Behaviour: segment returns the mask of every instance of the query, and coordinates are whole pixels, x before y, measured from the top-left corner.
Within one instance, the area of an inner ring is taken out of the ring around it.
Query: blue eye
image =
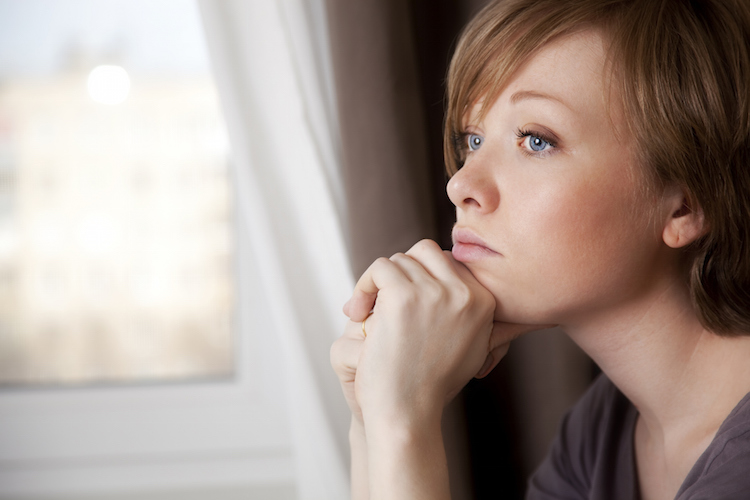
[[[517,137],[522,140],[520,145],[527,154],[532,154],[539,157],[542,154],[551,153],[557,146],[556,142],[552,138],[538,132],[534,132],[527,130],[518,129],[516,132]]]
[[[547,147],[552,145],[549,142],[541,138],[536,136],[530,135],[528,138],[528,144],[531,150],[537,152],[544,151]]]
[[[474,151],[479,149],[483,143],[484,138],[476,134],[468,134],[468,146],[471,151]]]

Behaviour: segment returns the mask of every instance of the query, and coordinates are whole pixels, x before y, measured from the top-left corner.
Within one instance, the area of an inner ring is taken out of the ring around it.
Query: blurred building
[[[0,81],[0,384],[56,384],[142,381],[231,376],[233,369],[233,214],[228,164],[228,146],[215,90],[210,77],[156,77],[130,75],[132,85],[127,99],[119,105],[95,103],[86,91],[87,71],[69,70],[50,77],[17,78]]]

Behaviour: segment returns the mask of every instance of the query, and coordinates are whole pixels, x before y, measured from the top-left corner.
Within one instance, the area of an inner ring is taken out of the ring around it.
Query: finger
[[[423,266],[423,265],[407,254],[401,253],[396,253],[389,259],[400,268],[411,282],[416,283],[429,279],[435,279]]]
[[[379,258],[369,267],[358,281],[353,292],[351,297],[344,307],[344,312],[353,322],[360,322],[365,319],[373,309],[377,296],[379,290],[385,287],[392,286],[402,286],[410,281],[403,272],[395,263],[385,258]]]
[[[426,239],[418,242],[407,251],[406,255],[410,257],[420,264],[430,276],[442,281],[449,282],[459,279],[454,267],[437,243],[431,240]]]
[[[479,283],[469,269],[462,263],[456,260],[455,259],[450,251],[446,250],[442,253],[445,257],[445,258],[449,263],[456,274],[461,280],[467,283]]]
[[[370,333],[374,330],[374,325],[375,321],[369,319],[373,317],[373,313],[371,313],[359,324],[361,333],[361,340],[365,340],[368,335],[368,328]],[[368,320],[370,320],[369,322],[368,324]]]
[[[349,322],[344,334],[332,344],[330,351],[330,361],[332,366],[339,377],[344,378],[352,376],[356,371],[363,343],[361,336],[357,338],[348,332],[357,328],[359,324]]]
[[[360,341],[364,340],[365,336],[363,332],[362,322],[355,322],[350,320],[347,323],[342,336],[352,339]],[[376,317],[375,319],[371,313],[366,319],[366,331],[368,335],[376,329]]]
[[[480,369],[475,378],[480,379],[485,377],[490,374],[508,352],[510,345],[510,341],[497,347],[489,352],[483,365]]]

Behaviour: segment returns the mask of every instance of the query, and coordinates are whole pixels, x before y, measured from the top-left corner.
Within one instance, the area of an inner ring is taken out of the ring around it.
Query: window
[[[0,35],[0,165],[0,354],[0,385],[127,382],[232,376],[232,318],[234,299],[232,260],[234,243],[228,145],[195,8],[186,2],[5,2],[1,18],[17,21]]]
[[[157,492],[201,490],[210,498],[222,499],[219,490],[261,488],[269,498],[288,498],[293,487],[290,445],[279,377],[267,376],[281,364],[267,323],[263,293],[251,286],[256,270],[234,212],[229,149],[209,68],[197,6],[190,0],[0,0],[0,498],[123,498],[166,498]]]

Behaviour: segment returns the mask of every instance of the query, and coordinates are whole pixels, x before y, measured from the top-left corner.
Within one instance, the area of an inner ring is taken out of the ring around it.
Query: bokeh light
[[[130,78],[124,68],[114,65],[101,65],[96,67],[90,72],[87,82],[87,86],[90,97],[95,101],[103,104],[114,105],[124,102],[128,96],[130,89]]]

